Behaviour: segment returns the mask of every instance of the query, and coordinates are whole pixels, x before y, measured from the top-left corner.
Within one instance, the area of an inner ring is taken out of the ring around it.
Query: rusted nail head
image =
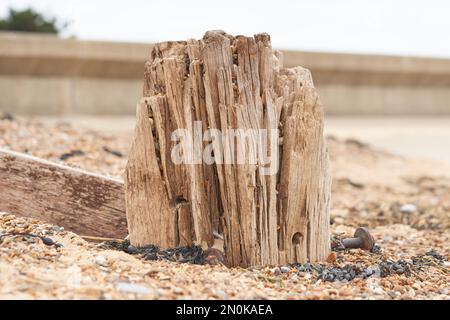
[[[363,241],[362,249],[370,251],[374,247],[375,243],[374,239],[370,233],[369,232],[367,228],[363,227],[358,227],[360,228],[357,228],[354,234],[354,237],[359,238],[361,238]]]

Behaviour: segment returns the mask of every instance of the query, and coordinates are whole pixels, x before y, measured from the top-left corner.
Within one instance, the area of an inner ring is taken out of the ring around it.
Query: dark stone
[[[158,259],[157,255],[154,253],[150,253],[146,255],[145,254],[145,259],[150,260],[152,260],[153,261]]]
[[[51,246],[49,245],[54,245],[55,243],[51,238],[45,237],[41,237],[42,242],[46,245]]]
[[[381,253],[381,246],[379,244],[375,244],[371,250],[371,253]]]
[[[70,152],[62,154],[59,158],[62,161],[64,161],[72,157],[77,156],[81,156],[85,154],[83,151],[79,150],[73,150]]]
[[[122,153],[119,151],[113,150],[107,147],[108,146],[103,146],[103,150],[106,152],[111,154],[120,158],[123,158],[124,157],[123,153]]]
[[[15,119],[13,115],[11,113],[7,112],[4,112],[0,113],[0,120],[14,121]]]
[[[138,252],[138,250],[135,246],[131,245],[130,244],[127,248],[127,252],[130,254],[134,254]]]

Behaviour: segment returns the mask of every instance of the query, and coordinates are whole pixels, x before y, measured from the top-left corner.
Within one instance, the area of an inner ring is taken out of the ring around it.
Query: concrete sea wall
[[[38,115],[68,115],[72,114],[107,115],[134,115],[135,103],[141,95],[143,68],[151,49],[151,44],[82,41],[73,39],[60,39],[54,36],[13,33],[0,33],[0,111],[9,111],[17,114]],[[450,115],[450,59],[420,58],[408,57],[284,51],[284,66],[301,65],[311,70],[315,84],[323,101],[327,115]]]

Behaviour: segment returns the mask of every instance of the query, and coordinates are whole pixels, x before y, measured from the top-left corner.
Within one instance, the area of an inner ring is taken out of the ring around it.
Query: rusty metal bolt
[[[369,232],[367,228],[363,227],[358,227],[354,233],[354,237],[352,238],[343,239],[342,242],[343,246],[347,249],[355,248],[359,248],[364,250],[371,251],[375,244],[375,242],[372,236]]]

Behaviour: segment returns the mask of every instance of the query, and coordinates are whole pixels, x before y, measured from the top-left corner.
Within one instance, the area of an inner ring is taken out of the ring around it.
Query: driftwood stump
[[[324,260],[330,249],[329,230],[330,178],[328,156],[323,135],[323,109],[313,85],[310,72],[302,67],[283,68],[281,54],[271,48],[269,34],[259,34],[254,37],[231,36],[221,31],[206,32],[202,40],[156,43],[145,67],[144,96],[137,106],[137,123],[126,172],[126,208],[131,243],[138,246],[153,244],[165,247],[198,244],[205,248],[214,245],[214,235],[223,235],[226,260],[229,266],[258,266]]]

